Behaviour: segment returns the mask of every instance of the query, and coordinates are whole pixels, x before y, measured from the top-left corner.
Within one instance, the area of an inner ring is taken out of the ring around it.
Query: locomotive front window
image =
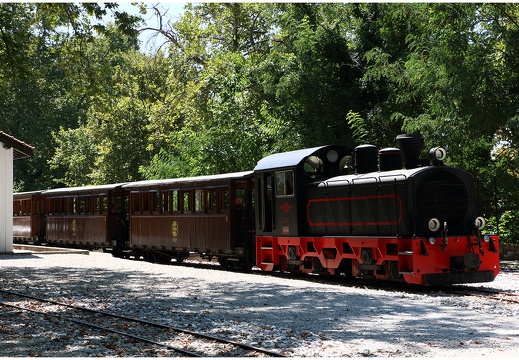
[[[354,173],[353,157],[349,155],[347,155],[342,158],[339,164],[339,170],[341,175],[345,175]]]
[[[321,176],[323,172],[324,166],[322,159],[316,156],[309,156],[309,157],[305,159],[304,166],[303,166],[305,174],[310,177],[310,178],[315,179]]]
[[[292,170],[286,171],[276,172],[275,176],[276,180],[276,196],[280,197],[281,196],[292,196],[294,193],[294,175]]]

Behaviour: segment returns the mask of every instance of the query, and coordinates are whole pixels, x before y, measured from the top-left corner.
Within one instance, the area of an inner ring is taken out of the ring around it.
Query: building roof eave
[[[29,157],[33,155],[35,148],[17,139],[12,136],[7,134],[0,130],[0,141],[5,149],[13,149],[13,160]]]

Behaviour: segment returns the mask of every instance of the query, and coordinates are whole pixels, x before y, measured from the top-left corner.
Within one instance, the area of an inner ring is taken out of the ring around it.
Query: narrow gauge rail
[[[49,299],[45,299],[30,295],[13,291],[0,289],[0,293],[23,298],[34,300],[40,303],[46,303],[60,306],[75,310],[79,312],[87,312],[106,317],[110,317],[151,327],[163,329],[174,332],[192,336],[198,338],[208,340],[216,344],[230,345],[237,348],[250,352],[233,356],[257,356],[261,354],[273,357],[285,357],[285,355],[246,344],[184,329],[157,323],[145,320],[93,309],[60,302]],[[32,312],[69,321],[85,326],[125,336],[140,341],[168,349],[189,357],[202,357],[207,355],[199,352],[195,352],[178,347],[173,346],[147,338],[116,329],[103,326],[69,317],[61,316],[38,310],[35,306],[25,307],[8,303],[5,300],[0,302],[0,306],[5,306],[15,308],[19,310]]]
[[[474,296],[486,299],[494,300],[516,304],[519,304],[519,295],[514,293],[505,292],[498,290],[486,288],[481,288],[469,286],[446,286],[442,287],[442,291],[449,294],[464,296]]]

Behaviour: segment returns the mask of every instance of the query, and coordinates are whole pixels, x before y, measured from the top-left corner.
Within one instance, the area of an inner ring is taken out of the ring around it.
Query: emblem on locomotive
[[[291,208],[292,207],[289,203],[285,201],[280,207],[280,208],[284,213],[288,213],[288,212]]]
[[[173,242],[177,242],[178,230],[178,225],[177,221],[173,221],[171,226],[171,230],[172,238]]]

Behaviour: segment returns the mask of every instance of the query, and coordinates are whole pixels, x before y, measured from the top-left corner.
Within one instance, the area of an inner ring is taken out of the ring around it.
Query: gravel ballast
[[[114,258],[109,254],[92,252],[88,255],[68,254],[21,254],[0,256],[0,285],[2,289],[29,293],[42,297],[145,319],[254,345],[295,357],[512,357],[519,355],[519,304],[470,296],[457,296],[435,291],[419,294],[401,289],[373,289],[358,285],[324,284],[305,280],[262,275],[258,272],[242,273],[188,266],[164,265]],[[129,341],[122,336],[104,336],[99,332],[73,324],[50,321],[45,316],[0,306],[0,356],[14,357],[177,356],[170,351]],[[519,270],[504,268],[494,282],[476,285],[519,294]]]

